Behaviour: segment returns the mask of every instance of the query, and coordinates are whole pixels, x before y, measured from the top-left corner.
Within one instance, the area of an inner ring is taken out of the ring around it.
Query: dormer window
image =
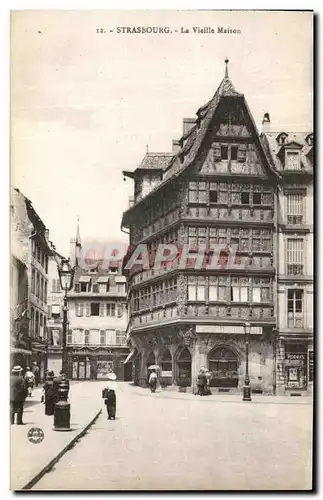
[[[297,151],[286,151],[286,155],[285,168],[287,170],[300,170],[301,168],[300,157],[300,153]]]
[[[313,133],[309,133],[305,139],[306,142],[308,146],[313,146],[314,144],[314,140]]]
[[[283,132],[279,134],[276,139],[279,145],[281,145],[281,146],[286,144],[286,139],[287,141],[288,134],[287,134],[284,132]]]

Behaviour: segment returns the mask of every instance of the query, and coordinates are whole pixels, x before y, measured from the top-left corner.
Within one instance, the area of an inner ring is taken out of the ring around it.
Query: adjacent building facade
[[[314,138],[313,133],[287,133],[283,131],[275,132],[265,131],[260,137],[272,165],[280,174],[277,195],[277,224],[276,241],[277,253],[276,259],[277,283],[277,389],[278,393],[303,392],[312,392],[314,375],[313,334],[313,184]]]
[[[30,200],[23,195],[18,189],[12,189],[11,194],[11,250],[12,256],[11,297],[12,303],[11,360],[12,364],[19,364],[25,367],[34,363],[39,366],[41,379],[43,378],[47,365],[47,315],[48,261],[52,251],[49,239],[49,233],[44,224],[34,209]]]
[[[112,266],[106,270],[104,261],[97,261],[95,266],[83,266],[79,256],[83,249],[78,228],[76,239],[71,240],[71,263],[75,265],[75,272],[73,289],[68,293],[68,331],[67,338],[70,378],[77,380],[89,380],[106,379],[109,372],[114,370],[118,380],[131,380],[131,367],[124,364],[129,352],[126,340],[127,312],[126,307],[126,278],[122,276],[120,266]],[[61,344],[62,304],[63,296],[60,290],[59,280],[57,276],[52,281],[51,321],[52,343],[50,350],[53,356],[56,350],[58,358],[61,352]]]
[[[225,77],[211,100],[197,111],[196,118],[183,120],[183,137],[173,142],[173,153],[147,153],[139,167],[132,172],[125,171],[124,175],[134,180],[134,198],[128,210],[123,214],[122,227],[130,232],[130,245],[135,253],[140,245],[146,245],[150,257],[148,266],[126,266],[131,256],[131,251],[125,262],[125,271],[128,275],[129,321],[127,333],[131,344],[135,383],[145,385],[150,364],[158,364],[161,368],[161,382],[165,385],[176,385],[194,388],[199,367],[208,367],[212,373],[211,385],[214,391],[239,391],[243,385],[246,362],[247,333],[250,324],[249,347],[249,373],[253,392],[273,394],[284,391],[290,384],[290,374],[301,379],[300,360],[296,363],[299,376],[288,370],[292,365],[293,354],[305,354],[309,363],[312,336],[309,317],[305,323],[291,326],[293,309],[295,322],[299,308],[299,289],[306,295],[309,306],[312,297],[311,268],[299,274],[288,274],[285,245],[294,245],[289,239],[305,239],[307,247],[307,261],[311,260],[311,229],[304,226],[305,220],[291,226],[287,221],[287,212],[294,202],[288,195],[311,196],[310,156],[304,142],[290,145],[290,152],[302,149],[301,158],[306,157],[306,168],[301,168],[301,175],[293,169],[288,172],[278,166],[274,156],[283,152],[267,147],[268,135],[259,135],[244,96],[235,90],[226,70]],[[176,245],[177,255],[175,259],[163,261],[157,270],[153,263],[160,244]],[[288,246],[288,259],[298,259],[298,250]],[[195,267],[201,248],[205,248],[202,265]],[[214,258],[213,245],[221,248],[220,255]],[[307,223],[310,227],[311,213],[309,208]],[[263,125],[270,119],[266,113]]]

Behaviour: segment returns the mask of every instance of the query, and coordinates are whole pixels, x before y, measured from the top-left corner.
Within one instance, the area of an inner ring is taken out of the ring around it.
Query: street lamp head
[[[73,281],[75,269],[71,267],[70,262],[69,264],[69,259],[62,259],[61,263],[62,264],[58,265],[58,270],[60,281],[61,286],[64,291],[67,292],[71,290],[73,285]]]
[[[245,333],[248,334],[249,334],[251,329],[251,325],[249,321],[246,321],[244,324]]]

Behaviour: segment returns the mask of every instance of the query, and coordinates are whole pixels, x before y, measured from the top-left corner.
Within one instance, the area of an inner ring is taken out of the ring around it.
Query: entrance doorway
[[[181,386],[185,386],[187,387],[191,386],[192,381],[191,378],[191,368],[192,360],[190,352],[186,347],[185,349],[183,349],[179,356],[177,360],[177,384]]]
[[[217,348],[212,350],[208,357],[209,363],[209,369],[212,375],[210,383],[210,387],[237,388],[238,386],[239,377],[238,372],[238,361],[237,357],[233,351],[225,347]]]
[[[170,351],[167,349],[162,356],[160,364],[161,364],[161,377],[163,385],[171,385],[172,383],[172,359]]]

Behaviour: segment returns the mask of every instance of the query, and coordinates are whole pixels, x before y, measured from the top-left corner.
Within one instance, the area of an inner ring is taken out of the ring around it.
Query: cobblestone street
[[[177,490],[276,489],[311,489],[312,406],[301,401],[288,404],[274,398],[264,404],[260,398],[250,403],[243,403],[222,397],[218,400],[191,396],[184,399],[163,397],[161,393],[151,394],[125,383],[115,384],[117,396],[117,417],[115,421],[107,421],[105,410],[87,434],[34,486],[34,490],[70,489],[119,490],[173,489]]]

